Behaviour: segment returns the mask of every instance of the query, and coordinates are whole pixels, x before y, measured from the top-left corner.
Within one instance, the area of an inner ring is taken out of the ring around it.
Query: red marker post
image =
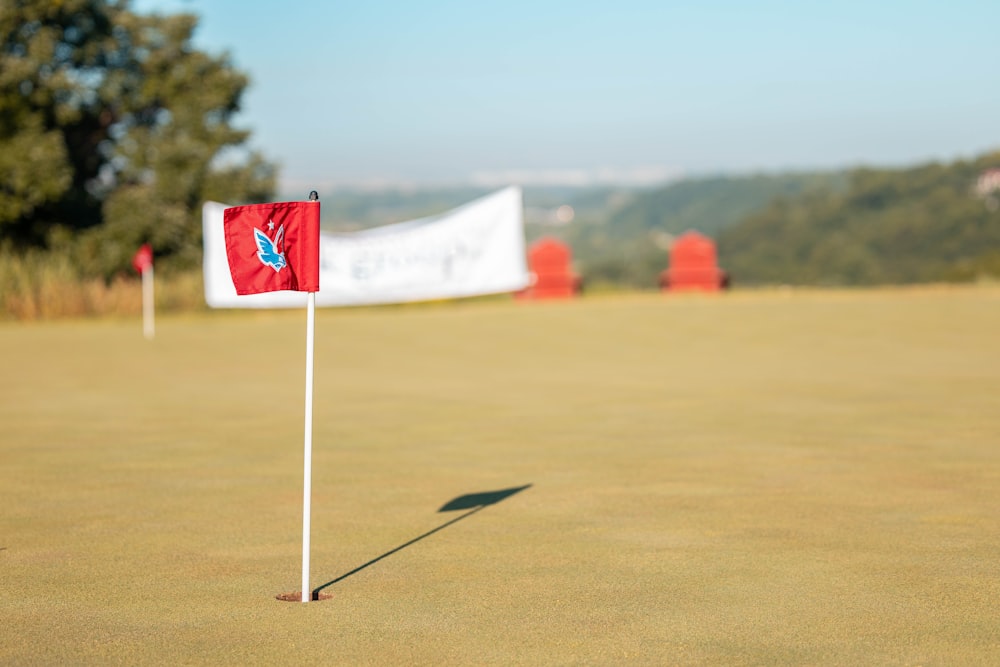
[[[150,244],[143,244],[132,258],[132,266],[142,277],[143,323],[144,336],[151,340],[154,336],[154,299],[153,276],[153,253]]]

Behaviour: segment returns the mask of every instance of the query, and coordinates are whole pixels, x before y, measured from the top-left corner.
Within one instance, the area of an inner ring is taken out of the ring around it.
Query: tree
[[[198,19],[190,14],[143,16],[130,11],[127,0],[14,0],[0,15],[0,239],[15,247],[45,247],[70,250],[88,272],[109,275],[125,266],[139,243],[150,241],[158,255],[181,265],[196,265],[201,251],[200,204],[207,199],[245,202],[269,199],[274,188],[275,168],[260,155],[245,148],[250,134],[231,125],[249,80],[224,55],[216,56],[196,50],[190,42]]]
[[[901,284],[950,280],[969,280],[996,273],[1000,256],[1000,213],[974,188],[979,176],[1000,166],[1000,152],[991,152],[971,161],[959,161],[952,164],[927,164],[905,169],[857,169],[850,172],[845,192],[817,192],[791,199],[777,200],[719,235],[719,255],[738,284],[813,284],[842,285]]]

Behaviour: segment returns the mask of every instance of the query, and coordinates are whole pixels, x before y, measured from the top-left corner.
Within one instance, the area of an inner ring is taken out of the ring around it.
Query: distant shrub
[[[85,277],[66,254],[37,251],[19,252],[6,249],[0,251],[0,320],[33,320],[84,317],[139,315],[142,309],[141,283],[138,276],[117,275],[109,281]],[[154,295],[157,312],[193,311],[205,309],[201,271],[156,275]]]

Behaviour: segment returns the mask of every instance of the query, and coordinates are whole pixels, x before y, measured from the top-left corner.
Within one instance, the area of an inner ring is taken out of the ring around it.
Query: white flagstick
[[[153,277],[153,267],[151,263],[141,271],[142,284],[143,304],[143,329],[145,338],[150,339],[154,338],[154,300]]]
[[[302,595],[301,600],[304,604],[309,601],[311,597],[309,586],[310,528],[311,520],[311,472],[312,438],[313,380],[313,360],[315,317],[315,293],[309,291],[307,305],[306,379],[305,386],[304,475],[303,490],[303,544],[302,573]]]

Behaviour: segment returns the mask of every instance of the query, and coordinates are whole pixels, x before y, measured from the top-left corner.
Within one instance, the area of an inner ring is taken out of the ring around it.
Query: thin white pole
[[[302,585],[301,602],[306,603],[311,599],[311,591],[309,587],[310,528],[311,524],[311,473],[312,439],[313,382],[313,362],[315,315],[315,293],[309,291],[307,305],[306,373],[305,392],[304,464],[303,500]]]
[[[150,339],[154,338],[154,298],[153,269],[152,265],[148,265],[141,273],[142,281],[143,307],[143,329],[145,338]]]

